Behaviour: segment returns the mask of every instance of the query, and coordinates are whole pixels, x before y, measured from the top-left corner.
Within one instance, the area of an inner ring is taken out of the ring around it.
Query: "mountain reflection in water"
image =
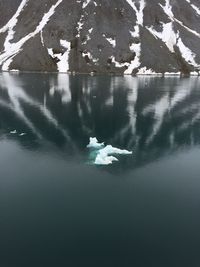
[[[138,78],[129,76],[123,77],[101,76],[70,76],[63,74],[17,74],[1,73],[0,78],[0,130],[1,138],[11,138],[17,140],[20,144],[28,149],[50,149],[52,153],[63,153],[71,156],[85,153],[85,148],[89,141],[89,137],[94,136],[100,141],[124,149],[133,150],[133,156],[123,161],[125,168],[132,168],[142,165],[183,148],[199,144],[200,140],[200,132],[199,128],[200,118],[200,81],[197,76],[189,79],[181,79],[177,77],[162,78],[154,77],[142,77]],[[14,129],[19,133],[27,133],[23,136],[10,134]]]
[[[200,154],[199,144],[200,140],[200,81],[198,77],[183,79],[176,77],[164,78],[148,77],[78,76],[70,76],[63,74],[0,73],[0,80],[0,267],[117,267],[193,267],[200,266],[199,246],[200,242],[200,209],[200,166],[199,162]],[[119,161],[107,166],[94,166],[88,163],[94,155],[87,146],[90,137],[96,137],[99,141],[117,148],[133,151],[132,155],[116,155]]]

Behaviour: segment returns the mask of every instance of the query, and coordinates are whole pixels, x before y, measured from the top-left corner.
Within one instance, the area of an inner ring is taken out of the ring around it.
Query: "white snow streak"
[[[60,40],[60,44],[66,49],[66,52],[62,55],[58,55],[58,59],[60,60],[57,64],[59,73],[60,72],[67,72],[69,69],[69,56],[71,45],[71,43],[65,40]]]
[[[82,45],[86,45],[89,40],[91,40],[91,38],[88,34],[87,36],[86,34],[85,39],[82,43]]]
[[[183,22],[175,18],[173,13],[172,10],[172,6],[170,4],[170,0],[165,0],[165,6],[164,6],[161,4],[159,4],[165,13],[170,19],[171,21],[175,21],[176,22],[183,27],[188,31],[193,34],[200,38],[200,34],[186,26],[186,25],[183,24]]]
[[[71,100],[71,95],[69,79],[69,75],[65,75],[61,73],[60,72],[57,76],[57,81],[54,79],[52,79],[50,83],[50,87],[49,94],[52,96],[54,96],[55,92],[59,92],[61,96],[61,100],[63,104],[69,103]]]
[[[82,52],[82,56],[84,57],[87,56],[93,63],[97,63],[99,60],[99,59],[93,57],[91,53],[89,52]]]
[[[83,14],[80,18],[79,23],[78,21],[77,26],[76,30],[77,28],[77,33],[76,37],[80,37],[80,33],[83,27],[83,24],[82,19],[84,18]]]
[[[112,63],[114,63],[116,67],[121,68],[126,66],[128,69],[128,63],[121,63],[117,61],[116,60],[114,56],[111,56]]]
[[[8,29],[8,37],[7,35],[8,40],[12,40],[10,38],[14,37],[13,36],[14,31],[13,30],[14,26],[16,25],[18,20],[17,19],[21,12],[22,11],[29,0],[23,0],[19,6],[16,12],[13,16],[8,22],[7,24],[0,29],[0,33],[6,32]]]
[[[60,126],[58,121],[51,112],[48,108],[41,103],[37,101],[26,93],[21,85],[17,83],[17,80],[13,78],[15,76],[12,76],[7,73],[3,73],[2,78],[4,79],[0,79],[3,88],[6,88],[11,102],[11,105],[7,106],[10,108],[16,113],[17,113],[18,117],[22,119],[27,126],[40,138],[42,137],[40,133],[37,130],[34,125],[31,121],[26,115],[21,105],[21,101],[28,104],[33,107],[41,111],[46,120],[59,130],[67,140],[69,140],[69,136],[66,130],[64,129]]]
[[[182,56],[185,60],[187,62],[195,67],[199,67],[200,65],[196,63],[195,58],[196,55],[187,47],[185,46],[180,37],[178,39],[177,45],[182,55]]]
[[[140,25],[143,26],[143,11],[145,7],[145,2],[144,0],[140,0],[139,10],[136,6],[135,3],[131,0],[127,0],[127,1],[131,7],[132,7],[136,14],[136,25],[134,28],[135,31],[134,32],[130,32],[133,37],[137,37],[138,38],[140,37],[139,28]],[[141,63],[140,61],[141,49],[141,43],[135,44],[134,42],[130,47],[131,52],[135,53],[135,57],[134,60],[132,60],[128,67],[125,71],[124,74],[132,74],[133,70],[139,67]]]
[[[41,41],[43,48],[45,45],[44,44],[43,31],[41,29],[40,34]]]
[[[85,0],[83,3],[83,7],[82,5],[83,9],[86,8],[91,1],[92,0]]]
[[[105,36],[107,35],[103,34],[103,36],[112,46],[114,49],[116,46],[116,40],[113,38],[109,38]]]
[[[69,42],[65,40],[60,40],[60,45],[66,49],[65,53],[54,53],[52,48],[48,48],[48,52],[51,57],[57,59],[58,59],[57,67],[58,71],[58,72],[65,73],[69,70],[69,55],[71,46],[71,42]]]
[[[164,118],[165,115],[169,108],[169,97],[168,93],[165,95],[155,103],[146,108],[143,112],[143,114],[146,114],[146,112],[154,112],[154,115],[155,123],[153,127],[151,135],[147,138],[146,142],[147,146],[152,141],[159,131],[162,125]]]
[[[22,49],[22,47],[28,40],[32,38],[42,30],[45,26],[51,17],[54,13],[56,8],[62,1],[63,0],[58,0],[56,4],[51,7],[47,13],[45,13],[42,19],[39,24],[36,28],[35,31],[32,32],[22,38],[17,42],[15,43],[11,43],[9,42],[10,38],[10,36],[6,44],[7,45],[7,49],[2,53],[0,55],[0,65],[1,65],[7,61],[11,56],[12,58],[18,54]],[[9,64],[6,64],[7,68],[9,67]],[[11,34],[10,35],[11,37]]]
[[[133,61],[132,60],[128,67],[125,71],[124,74],[132,74],[133,70],[139,67],[141,63],[140,61],[141,49],[141,45],[140,43],[136,44],[133,43],[130,47],[130,49],[134,54],[135,52],[135,57]]]
[[[200,15],[200,9],[196,6],[193,4],[191,4],[191,7],[195,10],[198,15]]]
[[[145,2],[144,0],[140,0],[140,5],[139,9],[138,9],[133,1],[134,0],[126,0],[131,7],[132,7],[136,14],[136,18],[138,26],[139,25],[143,25],[143,10],[145,6]]]
[[[157,32],[157,31],[153,29],[153,26],[149,27],[146,27],[155,37],[161,39],[166,45],[171,52],[174,52],[174,46],[176,43],[177,38],[176,34],[173,29],[173,23],[171,22],[164,24],[163,22],[163,31],[161,32]]]
[[[175,33],[173,29],[173,22],[177,22],[178,23],[188,31],[192,33],[198,37],[200,37],[200,36],[197,32],[192,30],[186,26],[180,21],[175,18],[173,13],[172,11],[172,7],[170,4],[170,0],[165,0],[165,4],[164,6],[160,4],[160,5],[167,16],[170,18],[171,22],[164,24],[163,22],[163,30],[162,32],[158,32],[151,27],[145,27],[157,38],[158,38],[163,41],[171,52],[174,52],[174,46],[176,45],[179,49],[182,55],[186,62],[194,66],[195,67],[199,67],[199,64],[196,63],[195,58],[196,55],[184,44],[179,35],[179,32]],[[191,0],[187,0],[188,3]]]
[[[143,67],[139,69],[137,73],[137,75],[162,75],[162,73],[157,73],[151,69],[147,69],[147,67]]]
[[[192,2],[190,0],[186,0],[195,11],[196,11],[197,15],[200,15],[200,9],[195,5],[190,3]]]

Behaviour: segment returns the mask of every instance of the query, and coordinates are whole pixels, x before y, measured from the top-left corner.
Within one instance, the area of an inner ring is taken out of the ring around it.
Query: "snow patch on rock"
[[[22,47],[28,40],[32,38],[37,34],[41,32],[41,31],[45,26],[53,14],[54,14],[55,10],[57,7],[62,1],[63,0],[59,0],[55,3],[57,4],[52,5],[48,12],[44,14],[43,18],[42,19],[34,31],[28,34],[15,43],[10,43],[11,38],[12,40],[13,34],[13,30],[12,30],[14,26],[13,23],[15,22],[12,22],[12,26],[10,32],[10,33],[6,39],[5,44],[5,49],[0,55],[0,65],[6,64],[4,66],[4,71],[6,67],[8,71],[9,67],[9,66],[12,61],[11,62],[11,58],[15,57],[22,49]],[[25,0],[24,2],[23,0],[24,5],[26,4]],[[9,59],[8,63],[5,62]]]
[[[71,43],[65,40],[60,40],[61,47],[62,45],[66,50],[66,51],[63,55],[59,55],[58,58],[60,60],[57,64],[59,73],[60,72],[67,72],[69,69],[69,55],[70,51]]]
[[[170,0],[165,0],[165,5],[159,4],[165,13],[169,18],[171,21],[175,21],[176,22],[189,32],[200,38],[200,34],[196,32],[197,31],[191,29],[185,25],[184,24],[183,22],[175,18],[175,17],[172,11],[172,7],[170,3]]]
[[[195,59],[196,55],[187,47],[185,45],[179,36],[177,43],[177,46],[179,49],[181,53],[183,58],[184,58],[186,62],[194,66],[195,67],[199,68],[200,66],[200,65],[196,63]]]
[[[65,40],[60,40],[60,43],[62,47],[66,49],[67,50],[63,53],[54,53],[52,48],[48,48],[48,52],[51,57],[58,60],[57,65],[58,72],[62,73],[66,73],[69,69],[69,55],[70,51],[71,43]]]
[[[191,5],[191,0],[186,0],[195,11],[197,15],[200,15],[200,10],[196,5],[192,4]]]
[[[91,1],[92,0],[85,0],[83,3],[83,7],[82,5],[83,9],[86,8]]]
[[[93,57],[91,53],[89,52],[82,52],[82,56],[85,57],[86,55],[89,59],[90,60],[94,63],[96,63],[100,60],[98,59]],[[88,64],[89,64],[89,63],[88,62]]]
[[[162,75],[162,73],[158,73],[152,70],[153,69],[148,69],[147,67],[143,67],[139,69],[137,73],[137,75],[160,75],[158,76]]]
[[[131,0],[127,0],[127,1],[131,7],[132,7],[136,14],[136,25],[134,28],[134,32],[130,32],[132,36],[138,38],[140,37],[140,33],[139,28],[141,26],[143,26],[143,11],[145,7],[145,1],[143,0],[140,1],[139,4],[139,8],[137,8],[135,3]],[[138,68],[141,64],[140,60],[141,52],[141,43],[134,43],[130,45],[130,48],[131,52],[135,53],[135,57],[128,66],[129,67],[125,70],[124,74],[132,74],[133,70]]]
[[[153,26],[149,27],[146,27],[150,32],[152,34],[157,38],[158,38],[163,41],[171,52],[174,52],[174,45],[176,44],[177,36],[173,29],[173,24],[174,23],[170,22],[165,24],[164,23],[162,24],[163,28],[163,31],[161,32],[159,32],[153,29]]]
[[[116,40],[115,39],[110,37],[111,38],[106,37],[106,36],[104,33],[103,36],[112,46],[114,49],[116,46]]]

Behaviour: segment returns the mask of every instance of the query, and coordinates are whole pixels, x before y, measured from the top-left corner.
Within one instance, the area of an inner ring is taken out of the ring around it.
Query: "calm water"
[[[200,79],[162,78],[104,77],[77,76],[38,74],[14,74],[2,73],[0,77],[0,267],[114,267],[118,266],[123,267],[200,267]],[[88,164],[89,152],[86,147],[90,136],[96,136],[99,141],[124,149],[133,151],[132,156],[119,156],[119,161],[109,166],[97,166]]]

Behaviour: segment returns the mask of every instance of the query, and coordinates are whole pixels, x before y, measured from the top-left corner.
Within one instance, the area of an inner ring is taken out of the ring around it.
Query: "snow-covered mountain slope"
[[[200,66],[200,0],[194,0],[79,0],[0,0],[1,17],[0,22],[0,69],[6,70],[47,71],[91,73],[89,72],[106,73],[134,74],[153,73],[181,73],[186,75],[192,72],[198,73]]]

